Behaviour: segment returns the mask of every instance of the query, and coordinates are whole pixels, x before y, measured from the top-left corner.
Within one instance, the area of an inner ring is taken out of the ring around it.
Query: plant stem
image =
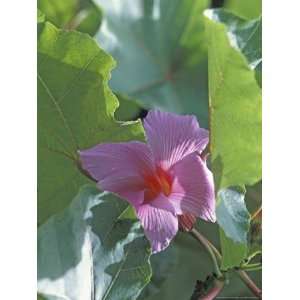
[[[251,217],[251,221],[257,217],[261,212],[262,210],[262,206],[261,206],[256,210],[258,211],[255,211]]]
[[[207,239],[202,236],[194,227],[190,232],[191,235],[204,246],[207,251],[210,255],[214,266],[217,277],[218,278],[222,278],[223,276],[223,275],[219,268],[218,262],[213,250],[207,242]]]
[[[224,286],[225,282],[222,280],[216,280],[213,288],[209,291],[207,295],[203,296],[202,296],[197,300],[211,300],[215,299],[217,295],[221,292]]]
[[[247,274],[246,272],[242,270],[237,270],[239,271],[236,271],[239,276],[242,280],[253,293],[256,296],[260,299],[261,299],[261,295],[262,295],[261,291],[252,280]]]
[[[194,227],[193,229],[190,233],[199,241],[200,241],[202,245],[204,245],[206,249],[209,248],[208,252],[210,253],[212,251],[214,255],[213,255],[215,259],[217,257],[220,262],[222,258],[222,257],[220,253],[216,247],[205,237],[196,229]],[[235,270],[235,271],[239,276],[241,279],[252,292],[252,293],[260,299],[261,299],[261,291],[247,274],[245,271],[241,270]],[[219,267],[218,265],[218,270],[220,271]]]

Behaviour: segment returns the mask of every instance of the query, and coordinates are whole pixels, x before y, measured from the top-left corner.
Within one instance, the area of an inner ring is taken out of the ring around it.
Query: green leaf
[[[226,25],[227,35],[229,40],[232,47],[234,47],[244,54],[248,61],[250,68],[255,70],[256,72],[257,79],[261,87],[262,58],[262,21],[261,17],[254,20],[249,21],[239,17],[225,10],[221,9],[216,9],[211,11],[210,18],[215,21]]]
[[[55,25],[59,27],[63,27],[72,19],[75,14],[77,10],[78,2],[78,0],[38,0],[37,5],[38,9],[42,11],[45,15],[47,19]]]
[[[117,94],[118,99],[120,103],[120,105],[118,109],[117,109],[115,113],[115,117],[117,120],[128,121],[132,120],[136,120],[141,111],[142,107],[140,102],[138,100],[130,98],[126,96],[121,94]]]
[[[178,255],[177,250],[173,242],[167,249],[151,256],[150,260],[152,269],[152,275],[150,283],[148,284],[139,296],[138,300],[146,300],[150,299],[159,293],[161,288],[166,281],[174,272],[177,262]]]
[[[240,51],[231,45],[228,36],[226,26],[208,18],[213,15],[213,11],[209,10],[206,13],[206,28],[208,47],[209,71],[209,98],[210,120],[210,144],[212,167],[217,190],[232,186],[252,185],[261,178],[261,90],[256,81],[255,76],[255,72],[251,70],[245,57]]]
[[[38,8],[37,13],[37,23],[41,23],[45,22],[45,16]]]
[[[247,234],[249,230],[250,226],[250,215],[244,202],[245,194],[232,189],[223,189],[218,192],[218,200],[216,210],[217,219],[218,223],[224,231],[227,237],[231,239],[236,242],[247,244]]]
[[[93,186],[84,186],[69,207],[59,214],[52,217],[38,229],[38,291],[47,300],[59,299],[86,300],[132,300],[136,299],[145,285],[150,281],[151,269],[149,261],[150,251],[149,244],[144,235],[139,222],[118,218],[128,206],[127,202],[121,200],[109,193],[102,193]]]
[[[226,0],[225,3],[225,8],[229,9],[230,10],[234,13],[242,17],[244,17],[250,19],[256,18],[260,16],[261,12],[262,0],[253,0],[249,1],[241,0]]]
[[[185,233],[179,232],[171,246],[174,246],[177,253],[176,266],[160,287],[158,292],[142,300],[182,300],[189,300],[193,291],[197,280],[205,281],[206,277],[212,272],[213,268],[209,255],[199,243],[189,235]],[[241,297],[250,297],[254,295],[251,292],[239,278],[237,275],[236,277],[233,271],[228,276],[230,280],[230,284],[226,285],[219,296],[226,297],[230,299]],[[199,221],[197,226],[202,233],[218,248],[220,247],[218,238],[219,236],[219,231],[218,226],[204,221]],[[252,272],[251,277],[259,287],[261,285],[260,272]],[[153,276],[155,276],[155,267],[153,267]],[[146,291],[147,286],[144,291]]]
[[[77,192],[79,186],[87,182],[87,178],[80,173],[77,166],[78,162],[77,151],[81,149],[85,149],[102,142],[119,142],[131,140],[144,140],[144,132],[140,121],[132,122],[118,122],[114,120],[114,112],[118,106],[118,101],[109,88],[110,71],[115,64],[113,59],[100,48],[94,40],[85,34],[59,30],[51,24],[47,22],[38,24],[38,220],[40,225],[52,215],[64,209]]]
[[[188,113],[197,115],[202,126],[207,126],[208,114],[207,77],[207,68],[204,26],[202,12],[208,5],[208,0],[163,0],[159,1],[139,0],[132,0],[128,1],[120,0],[114,1],[94,0],[103,9],[104,19],[100,33],[96,36],[101,46],[110,53],[117,60],[118,65],[113,74],[112,87],[116,92],[125,94],[131,97],[140,99],[145,108],[158,108],[179,113]]]
[[[99,7],[98,7],[92,3],[91,3],[77,14],[73,22],[72,22],[74,27],[76,30],[84,33],[88,33],[89,35],[94,36],[97,32],[101,24],[102,18],[102,12]]]
[[[222,258],[221,269],[225,270],[239,266],[244,259],[246,258],[247,254],[247,244],[239,243],[235,242],[231,239],[227,237],[222,229],[220,227],[220,236],[222,252]]]

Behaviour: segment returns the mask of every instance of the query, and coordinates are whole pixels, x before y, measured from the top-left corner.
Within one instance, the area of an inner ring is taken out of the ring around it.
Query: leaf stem
[[[205,246],[206,250],[208,248],[210,249],[209,253],[212,251],[214,253],[214,257],[217,257],[220,262],[222,258],[222,257],[220,253],[216,247],[205,237],[196,229],[194,227],[191,233],[197,240],[201,242],[201,244]],[[262,294],[261,291],[247,274],[244,270],[235,270],[235,271],[239,276],[241,279],[252,292],[252,293],[260,299]],[[220,271],[219,267],[218,268]]]
[[[249,272],[250,271],[257,271],[262,269],[262,267],[261,263],[254,263],[256,264],[251,264],[243,266],[240,267],[241,270],[244,270]]]
[[[223,276],[222,272],[220,271],[217,259],[214,252],[211,247],[207,242],[207,239],[199,232],[194,228],[189,233],[198,241],[202,244],[207,251],[211,257],[215,270],[217,277],[218,278],[222,278]]]

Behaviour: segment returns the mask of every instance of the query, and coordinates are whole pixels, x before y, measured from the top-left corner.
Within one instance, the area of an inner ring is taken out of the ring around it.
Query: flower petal
[[[155,199],[148,203],[150,205],[157,208],[165,210],[172,213],[176,215],[180,215],[184,213],[183,209],[182,211],[181,202],[175,200],[175,202],[172,198],[171,199],[172,195],[166,196],[165,195],[161,193]]]
[[[213,177],[211,171],[207,168],[206,164],[197,153],[192,153],[177,163],[170,169],[173,179],[171,195],[167,196],[161,194],[155,199],[148,204],[151,206],[165,210],[178,215],[182,215],[188,213],[190,213],[205,220],[215,222],[216,218],[215,213],[215,202]]]
[[[125,143],[100,144],[90,149],[79,152],[82,166],[91,176],[97,180],[101,189],[115,193],[124,198],[136,206],[143,201],[144,192],[143,191],[145,187],[144,184],[143,175],[154,172],[154,165],[151,151],[146,144],[139,142],[129,142]]]
[[[169,244],[176,234],[178,230],[178,221],[177,217],[173,214],[167,211],[156,208],[149,205],[142,205],[137,209],[137,214],[144,228],[145,234],[150,242],[152,248],[152,252],[155,253],[159,252],[165,249]]]
[[[196,151],[202,152],[208,143],[208,131],[202,128],[201,129],[195,116],[181,116],[170,113],[158,111],[150,111],[144,121],[144,126],[146,133],[148,143],[153,152],[155,161],[165,169],[167,169],[178,161],[182,159],[187,155]]]
[[[200,157],[200,156],[194,153],[188,156],[173,166],[171,170],[174,177],[171,194],[168,198],[171,203],[178,202],[174,206],[179,204],[184,213],[190,213],[205,220],[215,222],[216,220],[215,209],[214,183],[212,174]]]

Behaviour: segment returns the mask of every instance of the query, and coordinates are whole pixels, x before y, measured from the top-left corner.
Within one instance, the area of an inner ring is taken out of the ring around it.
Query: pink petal
[[[171,194],[166,199],[158,198],[151,202],[151,205],[178,214],[190,213],[205,220],[215,222],[216,219],[215,214],[215,202],[213,176],[211,172],[206,165],[198,155],[195,153],[186,157],[173,166],[170,171],[174,177]]]
[[[160,195],[150,202],[149,203],[151,206],[165,210],[170,212],[176,215],[180,215],[184,213],[181,206],[181,202],[176,200],[172,199],[172,194],[168,196],[165,196],[165,195],[161,193]]]
[[[216,221],[215,210],[215,199],[213,175],[207,166],[197,154],[191,154],[181,161],[174,165],[171,171],[174,175],[174,182],[173,182],[171,198],[175,201],[180,201],[182,210],[187,213],[191,213],[205,220],[214,222]]]
[[[146,174],[154,172],[154,165],[151,152],[146,144],[139,142],[128,142],[124,143],[100,144],[90,149],[79,152],[82,166],[91,176],[97,180],[101,189],[115,193],[131,202],[135,207],[143,201],[144,193],[143,191],[145,187],[143,177]]]
[[[149,205],[142,205],[137,209],[137,214],[144,228],[145,234],[151,244],[153,254],[159,252],[165,249],[169,244],[176,234],[178,230],[178,221],[177,217],[173,214],[167,211],[153,207]]]
[[[195,152],[195,151],[202,152],[208,143],[208,131],[200,127],[195,116],[181,116],[171,113],[156,111],[150,111],[144,121],[144,126],[146,133],[148,143],[153,152],[155,161],[165,169],[167,169],[180,160],[189,154]]]

